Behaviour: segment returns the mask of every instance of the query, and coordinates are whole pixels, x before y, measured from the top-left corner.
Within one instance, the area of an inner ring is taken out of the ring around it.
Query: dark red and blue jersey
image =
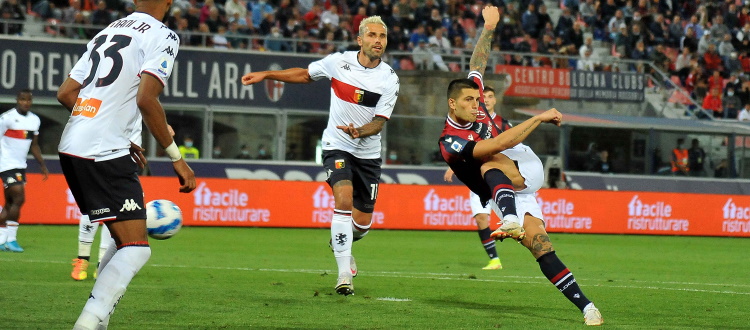
[[[480,168],[485,160],[473,158],[473,150],[477,141],[493,138],[505,130],[510,128],[509,122],[498,115],[491,116],[487,110],[484,101],[482,76],[477,72],[471,72],[468,77],[473,80],[480,86],[480,114],[475,122],[467,123],[462,125],[449,117],[446,119],[445,126],[439,141],[439,145],[442,157],[453,171],[457,178],[463,182],[467,187],[479,196],[483,203],[491,198],[491,192],[481,174]]]

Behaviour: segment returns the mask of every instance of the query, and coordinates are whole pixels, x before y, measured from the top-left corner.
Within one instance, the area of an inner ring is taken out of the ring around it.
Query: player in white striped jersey
[[[352,277],[358,273],[352,254],[352,242],[366,235],[371,226],[374,207],[376,201],[382,162],[381,152],[380,133],[393,110],[398,94],[399,80],[393,69],[381,59],[387,44],[387,26],[377,15],[365,19],[360,23],[357,40],[361,50],[333,54],[312,63],[306,68],[297,68],[275,71],[251,72],[242,77],[243,84],[249,85],[268,79],[291,83],[307,83],[324,78],[331,79],[331,100],[329,120],[322,137],[324,166],[328,174],[328,182],[333,191],[335,203],[331,224],[331,243],[337,263],[339,275],[335,289],[340,294],[346,295],[353,294]]]
[[[27,155],[30,150],[34,158],[40,163],[43,180],[47,179],[48,171],[41,154],[38,142],[38,137],[41,119],[30,111],[32,104],[32,94],[30,90],[25,89],[18,92],[16,107],[7,111],[0,116],[0,179],[3,183],[5,204],[0,213],[0,251],[20,252],[24,251],[17,242],[17,233],[19,225],[20,210],[25,200],[25,191],[27,160]]]
[[[58,91],[58,101],[72,112],[58,147],[63,173],[81,212],[88,215],[91,221],[103,221],[110,231],[116,248],[109,248],[100,263],[98,279],[73,329],[106,328],[110,316],[129,283],[147,261],[151,253],[147,238],[143,192],[137,173],[138,165],[130,155],[140,141],[131,141],[132,136],[138,136],[143,121],[155,139],[173,161],[173,166],[180,182],[180,192],[187,193],[195,188],[194,173],[183,159],[168,130],[164,111],[158,99],[171,73],[178,50],[179,37],[161,22],[171,5],[173,0],[138,0],[133,14],[112,23],[93,38],[87,45],[87,49]]]

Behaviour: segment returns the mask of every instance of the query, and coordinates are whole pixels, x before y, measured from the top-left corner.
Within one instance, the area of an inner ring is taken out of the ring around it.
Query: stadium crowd
[[[534,56],[506,56],[508,65],[549,66],[582,70],[622,71],[623,67],[602,61],[594,45],[608,49],[607,54],[616,58],[653,61],[658,68],[672,75],[672,82],[683,87],[714,117],[736,118],[740,110],[750,103],[750,83],[745,73],[750,71],[750,5],[737,0],[712,1],[690,0],[564,0],[557,2],[563,12],[555,23],[542,0],[502,1],[442,0],[203,0],[176,0],[165,23],[179,34],[183,45],[327,54],[355,46],[358,22],[370,15],[380,15],[391,29],[388,38],[388,51],[412,52],[412,56],[390,60],[396,69],[434,68],[447,71],[461,69],[445,63],[441,57],[471,49],[483,24],[480,11],[484,3],[496,5],[501,9],[501,20],[497,27],[493,46],[495,50],[538,54]],[[49,33],[89,40],[103,26],[132,12],[135,6],[128,0],[33,0],[24,4],[16,0],[1,0],[0,18],[20,21],[0,23],[0,33],[22,34],[25,15],[32,15],[52,24],[65,23],[79,24],[72,28],[48,29]],[[629,65],[625,70],[649,70],[637,65]],[[568,55],[575,58],[544,57],[544,55]]]

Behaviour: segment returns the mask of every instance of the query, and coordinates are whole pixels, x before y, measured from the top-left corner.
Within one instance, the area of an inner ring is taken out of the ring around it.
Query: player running
[[[180,183],[180,192],[189,193],[196,185],[193,171],[181,156],[178,148],[168,130],[164,111],[158,99],[172,71],[179,44],[179,37],[161,22],[171,5],[173,0],[141,0],[136,2],[135,13],[114,22],[95,36],[87,45],[87,49],[58,90],[58,101],[72,112],[58,147],[63,173],[79,208],[93,222],[105,222],[112,235],[114,248],[109,248],[100,262],[98,278],[73,329],[106,328],[111,314],[132,279],[149,259],[151,252],[147,238],[145,206],[143,202],[143,190],[137,174],[139,161],[133,159],[132,153],[142,156],[140,145],[140,130],[144,122],[155,139],[171,159]]]
[[[600,325],[604,322],[600,313],[591,301],[586,298],[569,269],[558,258],[546,232],[540,208],[533,194],[543,185],[544,175],[542,163],[529,147],[520,143],[539,125],[544,122],[560,125],[563,117],[555,108],[549,110],[505,131],[495,125],[491,120],[484,105],[482,76],[486,66],[493,32],[499,20],[499,12],[495,6],[487,6],[482,11],[485,25],[471,58],[469,79],[458,79],[451,82],[448,88],[449,113],[439,144],[444,159],[462,182],[481,198],[483,205],[492,199],[499,208],[502,219],[501,225],[491,236],[497,239],[512,238],[519,241],[528,248],[539,264],[542,272],[566,297],[582,311],[586,325]]]
[[[380,132],[391,115],[398,96],[399,80],[393,69],[381,60],[387,44],[387,27],[379,16],[371,16],[360,22],[357,40],[361,50],[332,54],[303,68],[248,73],[242,78],[243,84],[249,85],[268,79],[291,83],[307,83],[325,78],[331,80],[331,100],[329,121],[322,138],[324,167],[328,175],[327,181],[332,188],[335,202],[331,224],[331,243],[338,268],[338,277],[335,291],[346,296],[354,293],[352,277],[356,275],[357,270],[352,253],[352,242],[364,237],[371,227],[374,208],[377,196],[382,163],[381,152]]]
[[[19,252],[25,251],[17,242],[17,237],[20,215],[20,210],[25,201],[25,193],[27,158],[29,151],[40,164],[43,180],[46,181],[49,173],[42,156],[38,142],[40,123],[39,117],[30,111],[33,102],[32,93],[28,88],[17,92],[17,106],[0,115],[0,178],[3,184],[4,190],[5,205],[0,212],[0,251]]]

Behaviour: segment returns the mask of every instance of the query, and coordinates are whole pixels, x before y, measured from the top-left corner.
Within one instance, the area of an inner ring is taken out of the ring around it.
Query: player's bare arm
[[[148,74],[141,75],[141,80],[136,98],[137,104],[141,112],[144,122],[154,137],[161,147],[166,149],[174,143],[172,136],[169,131],[164,110],[157,97],[162,93],[163,86],[158,79]],[[173,166],[181,184],[180,192],[187,193],[195,189],[196,185],[195,176],[193,171],[181,157],[178,161],[173,159]]]
[[[479,141],[474,148],[473,155],[476,159],[481,159],[487,156],[493,155],[504,150],[511,148],[525,140],[532,131],[542,123],[552,123],[560,127],[562,120],[562,114],[557,110],[553,108],[533,117],[491,139]]]
[[[337,128],[342,130],[353,138],[361,138],[377,134],[381,132],[384,126],[387,119],[383,117],[375,116],[372,121],[356,129],[351,123],[347,126],[337,126]]]
[[[254,84],[266,79],[281,81],[287,83],[309,83],[313,81],[309,74],[308,69],[304,68],[290,68],[290,69],[271,71],[263,71],[247,73],[242,78],[242,83],[245,85],[249,85]]]
[[[43,181],[47,181],[49,172],[44,161],[38,142],[38,136],[34,135],[32,139],[30,150],[33,156],[40,165],[43,178]]]
[[[57,99],[64,107],[70,111],[72,111],[75,104],[80,91],[82,85],[75,80],[71,78],[67,78],[59,88],[57,94]]]
[[[448,182],[452,182],[452,178],[454,174],[453,170],[450,168],[448,168],[444,174],[444,181]]]
[[[497,7],[493,6],[487,6],[482,10],[482,14],[485,21],[484,27],[478,40],[470,60],[470,71],[477,71],[483,75],[487,64],[491,48],[491,43],[495,28],[499,20],[499,12]]]

